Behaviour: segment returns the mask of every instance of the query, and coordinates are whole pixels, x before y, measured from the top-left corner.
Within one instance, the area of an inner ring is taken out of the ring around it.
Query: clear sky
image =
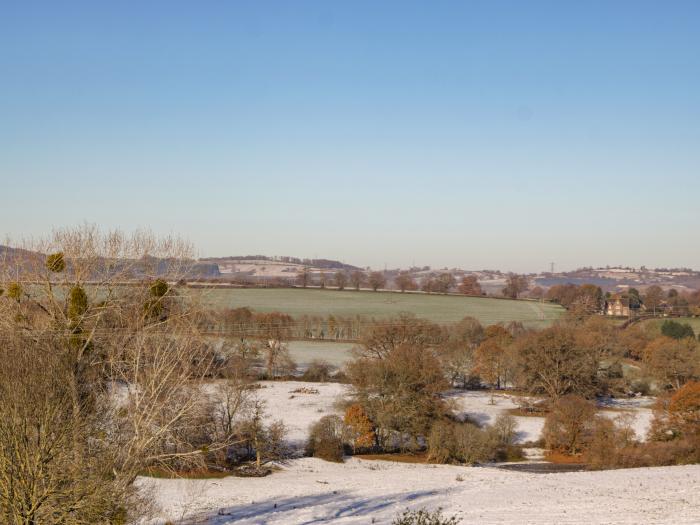
[[[0,2],[0,233],[17,237],[43,234],[53,227],[89,222],[128,230],[146,226],[157,232],[178,233],[195,242],[201,256],[255,254],[337,258],[360,265],[384,266],[430,265],[527,271],[546,269],[551,260],[560,268],[605,264],[700,267],[700,2],[694,1],[350,1],[148,1],[130,2]]]

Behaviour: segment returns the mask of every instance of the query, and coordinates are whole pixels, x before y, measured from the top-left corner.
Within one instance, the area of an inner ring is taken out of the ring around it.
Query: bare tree
[[[310,269],[305,266],[298,272],[296,280],[298,285],[302,286],[303,288],[307,288],[310,281]]]
[[[663,303],[664,294],[662,288],[657,285],[653,285],[648,287],[644,296],[644,304],[648,312],[650,309],[654,315],[656,315],[658,307]]]
[[[589,397],[595,393],[598,380],[597,375],[601,355],[594,349],[587,348],[577,340],[574,329],[564,326],[555,326],[542,331],[524,335],[516,341],[514,353],[518,360],[518,378],[521,386],[533,392],[544,393],[552,399],[557,399],[567,394],[575,394]]]
[[[528,280],[526,276],[513,273],[509,273],[507,278],[506,285],[502,292],[505,297],[508,297],[513,299],[517,299],[521,293],[527,290],[528,286]]]
[[[365,280],[365,275],[362,271],[356,270],[351,273],[350,277],[350,281],[355,290],[359,290],[361,286]]]
[[[120,512],[125,520],[141,507],[133,503],[133,481],[146,468],[184,469],[205,466],[211,455],[232,445],[235,437],[216,432],[213,402],[202,387],[218,366],[215,354],[200,331],[201,310],[197,295],[182,292],[174,285],[193,263],[190,245],[176,238],[158,239],[146,231],[128,235],[87,226],[56,231],[51,237],[28,244],[0,262],[0,283],[16,283],[17,297],[0,298],[0,331],[21,336],[25,355],[50,354],[58,360],[41,367],[51,371],[51,377],[34,377],[43,387],[33,400],[11,389],[0,389],[0,406],[15,411],[13,416],[0,417],[0,432],[8,441],[56,439],[52,449],[32,471],[35,486],[50,486],[59,480],[62,491],[34,501],[17,515],[6,499],[0,501],[10,523],[93,523],[114,522]],[[27,481],[28,472],[16,469],[15,449],[0,446],[0,476],[17,490]],[[84,501],[99,493],[106,494],[91,504],[76,502],[74,495],[86,494]],[[19,373],[6,367],[6,378]],[[60,406],[52,405],[53,398],[61,401]],[[43,421],[37,428],[37,416]],[[99,486],[91,473],[99,477]]]
[[[472,275],[465,275],[462,279],[458,289],[459,289],[459,292],[465,295],[476,296],[482,295],[482,290],[480,285],[476,276]]]
[[[386,279],[383,272],[376,271],[369,274],[368,280],[369,284],[373,291],[378,291],[378,289],[383,288],[386,284]]]
[[[348,280],[347,274],[343,271],[342,270],[336,272],[334,277],[335,283],[338,289],[340,290],[344,290]]]
[[[394,280],[395,284],[399,289],[402,293],[408,290],[417,290],[417,284],[415,280],[410,273],[406,272],[401,272]]]

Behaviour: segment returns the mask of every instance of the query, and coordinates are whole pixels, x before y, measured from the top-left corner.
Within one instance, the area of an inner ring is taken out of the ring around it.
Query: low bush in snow
[[[392,525],[457,525],[462,521],[455,516],[444,516],[441,509],[436,510],[431,512],[421,508],[420,510],[414,511],[407,510],[399,515],[393,520]]]
[[[323,417],[317,422],[311,426],[310,433],[306,448],[307,455],[320,458],[328,461],[339,462],[343,462],[344,450],[344,438],[346,433],[344,421],[339,417],[334,415],[329,415]]]

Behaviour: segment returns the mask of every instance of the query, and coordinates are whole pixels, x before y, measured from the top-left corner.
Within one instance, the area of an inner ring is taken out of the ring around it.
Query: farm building
[[[617,294],[612,296],[606,301],[605,306],[605,314],[611,316],[628,317],[630,314],[630,305],[629,298],[621,296]]]

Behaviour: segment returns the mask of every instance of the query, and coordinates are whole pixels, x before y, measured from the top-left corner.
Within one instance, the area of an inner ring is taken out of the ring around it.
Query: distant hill
[[[211,262],[219,264],[235,263],[242,264],[253,264],[262,265],[269,263],[276,265],[307,266],[306,267],[325,270],[344,270],[349,271],[362,270],[362,268],[331,259],[314,259],[300,258],[288,256],[243,255],[245,256],[234,256],[216,257],[200,258],[199,261],[204,262]]]

